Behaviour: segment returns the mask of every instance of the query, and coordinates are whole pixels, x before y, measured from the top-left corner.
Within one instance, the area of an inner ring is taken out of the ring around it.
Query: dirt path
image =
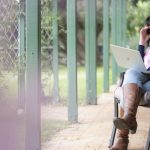
[[[107,107],[112,107],[110,101],[107,96],[105,103],[101,102],[100,101],[98,105],[91,106],[87,106],[79,107],[79,123],[70,125],[69,126],[68,128],[63,130],[55,135],[51,141],[47,142],[43,148],[43,150],[59,150],[57,149],[66,150],[96,150],[100,149],[105,150],[101,147],[107,147],[108,142],[109,138],[104,138],[105,136],[110,134],[111,127],[110,118],[112,118],[112,109],[106,109],[105,105],[109,106]],[[57,115],[57,120],[58,118],[58,111],[55,116],[55,114],[53,114],[53,118],[56,117]],[[64,117],[65,121],[68,118]],[[63,115],[62,114],[61,111],[59,114]],[[59,117],[62,119],[63,117],[64,116]],[[106,96],[108,95],[104,95],[104,97]],[[57,110],[60,111],[61,109]]]
[[[111,93],[106,93],[101,95],[98,99],[98,105],[85,106],[79,107],[79,122],[75,124],[71,124],[67,126],[67,128],[61,130],[52,136],[52,139],[48,140],[42,144],[42,150],[107,150],[109,140],[112,127],[113,111],[113,92],[109,92]],[[24,120],[22,116],[18,116],[17,113],[16,108],[8,105],[4,103],[0,103],[0,150],[24,150],[25,137],[24,132]],[[130,135],[130,139],[129,150],[143,150],[146,141],[148,128],[150,123],[150,119],[149,109],[144,108],[140,107],[138,113],[137,119],[139,123],[138,130],[136,135]],[[57,106],[42,106],[42,110],[41,117],[42,119],[53,120],[58,120],[62,121],[67,122],[67,107]]]
[[[42,150],[96,150],[107,150],[108,148],[108,144],[112,127],[113,111],[113,99],[112,101],[113,93],[111,92],[109,93],[104,94],[99,98],[98,102],[98,105],[94,106],[87,106],[79,107],[79,123],[75,124],[69,125],[69,127],[59,132],[55,135],[53,136],[52,140],[46,142],[42,148]],[[138,117],[139,123],[139,127],[136,135],[130,135],[130,142],[129,149],[136,150],[143,150],[146,141],[147,135],[147,131],[150,123],[149,119],[150,115],[148,113],[149,110],[141,107],[139,109]],[[63,107],[63,108],[59,107],[57,108],[52,108],[48,110],[50,115],[49,118],[55,118],[63,120],[67,120],[67,108]],[[43,109],[43,113],[48,111],[45,109]],[[144,115],[143,119],[141,116],[143,116]]]

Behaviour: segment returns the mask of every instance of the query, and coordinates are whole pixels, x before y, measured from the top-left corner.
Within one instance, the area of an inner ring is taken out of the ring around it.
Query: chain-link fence
[[[16,100],[17,96],[17,75],[18,74],[14,74],[15,71],[17,73],[17,64],[19,48],[18,35],[19,25],[18,27],[19,9],[19,5],[18,1],[14,0],[0,0],[0,45],[0,100],[6,102],[6,100],[11,99]]]
[[[41,64],[42,71],[47,70],[45,71],[50,71],[51,69],[51,68],[52,54],[51,56],[52,50],[51,44],[52,38],[51,33],[52,29],[51,24],[51,10],[50,8],[51,4],[51,0],[41,0],[41,61],[42,59]]]
[[[50,80],[52,73],[52,50],[53,52],[52,43],[52,26],[51,21],[52,23],[51,10],[51,0],[41,0],[41,67],[42,89],[42,100],[46,100],[46,97],[51,95],[50,90],[51,92],[51,85]]]
[[[3,70],[10,71],[10,69],[14,69],[18,55],[19,50],[18,36],[19,29],[18,26],[18,21],[20,12],[19,11],[19,3],[15,0],[0,0],[0,20],[1,18],[0,27],[0,68],[1,72]],[[41,43],[42,65],[41,69],[49,69],[50,71],[51,61],[51,51],[52,53],[51,40],[52,36],[51,35],[51,18],[50,14],[51,14],[50,10],[51,0],[41,0]]]
[[[18,27],[19,5],[17,1],[15,0],[0,0],[0,37],[0,70],[3,71],[9,71],[13,69],[14,69],[15,65],[16,65],[16,61],[18,53]]]
[[[17,90],[18,84],[18,74],[19,68],[24,69],[26,69],[21,66],[20,68],[19,66],[26,63],[25,54],[25,33],[26,29],[24,26],[24,32],[21,33],[20,29],[22,30],[21,26],[20,17],[23,15],[24,22],[26,25],[25,20],[25,9],[25,0],[0,0],[0,53],[0,81],[3,81],[1,85],[0,86],[0,90],[4,89],[3,86],[7,87],[7,85],[11,82],[8,82],[12,79],[15,85],[15,97],[17,97],[18,89]],[[51,10],[50,8],[51,4],[51,0],[41,0],[41,68],[42,73],[44,72],[42,80],[42,84],[44,88],[44,86],[48,86],[50,85],[45,85],[47,79],[51,77],[52,71],[52,50],[51,43],[52,39],[51,32],[52,28],[51,25],[52,18],[51,17]],[[24,48],[22,53],[21,51],[21,45],[19,45],[21,40],[24,40]],[[24,33],[24,39],[20,39],[20,34]],[[13,79],[14,77],[15,75],[15,80]],[[23,73],[25,73],[24,70]]]

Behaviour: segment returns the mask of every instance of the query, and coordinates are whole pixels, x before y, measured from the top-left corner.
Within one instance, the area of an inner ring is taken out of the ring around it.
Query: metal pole
[[[116,0],[112,0],[111,2],[112,6],[112,11],[111,15],[112,13],[111,19],[112,17],[111,22],[112,26],[111,24],[112,28],[111,26],[112,41],[111,39],[112,44],[117,44],[117,1]],[[112,58],[112,82],[113,84],[116,83],[117,79],[117,71],[118,73],[117,68],[117,64],[115,59],[113,55]]]
[[[24,0],[20,0],[20,8],[19,25],[19,63],[18,80],[18,109],[24,109],[25,103],[25,2]]]
[[[118,8],[117,6],[118,13],[116,14],[118,14],[117,18],[118,16],[117,21],[117,26],[118,24],[117,29],[118,29],[117,32],[117,36],[118,34],[117,39],[117,45],[120,45],[121,47],[122,43],[122,6],[120,5],[122,5],[121,1],[123,0],[117,0],[118,2],[117,1]]]
[[[125,46],[126,46],[126,36],[127,24],[126,11],[126,7],[127,3],[126,0],[121,1],[122,3],[122,37],[123,35],[122,39],[123,39],[122,45]]]
[[[41,150],[41,136],[40,111],[40,101],[41,89],[40,87],[41,83],[40,58],[41,44],[41,40],[40,33],[41,35],[40,18],[40,0],[26,0],[26,21],[27,29],[26,33],[27,41],[27,50],[26,57],[27,55],[26,74],[26,143],[25,141],[26,150]]]
[[[96,0],[90,1],[92,0],[86,0],[86,6],[85,27],[85,41],[86,49],[85,47],[86,57],[86,96],[87,104],[97,104],[97,97],[96,74]]]
[[[104,78],[103,83],[103,88],[104,92],[108,92],[109,88],[109,0],[103,0],[103,63],[104,73],[103,80]]]
[[[117,40],[118,44],[118,45],[122,46],[126,46],[123,44],[125,44],[126,30],[126,13],[125,15],[126,4],[125,0],[118,0],[118,15],[119,13],[118,18],[118,33],[117,31],[118,35],[118,42]],[[120,73],[121,72],[125,71],[125,68],[123,68],[119,67],[118,72],[118,76]]]
[[[126,44],[126,0],[112,0],[112,44],[116,44],[121,46],[125,46]],[[116,62],[113,56],[112,57],[112,77],[113,83],[116,83],[119,72],[120,72],[124,71],[124,69],[117,66]]]
[[[76,0],[67,0],[67,58],[68,76],[68,120],[73,123],[78,121],[78,112],[77,95],[77,74],[76,57]]]
[[[53,19],[52,23],[53,29],[52,31],[53,35],[53,76],[54,80],[53,91],[53,100],[54,102],[58,102],[59,100],[59,80],[58,78],[59,74],[59,70],[58,55],[59,48],[58,47],[58,0],[53,0],[52,3],[52,13]]]

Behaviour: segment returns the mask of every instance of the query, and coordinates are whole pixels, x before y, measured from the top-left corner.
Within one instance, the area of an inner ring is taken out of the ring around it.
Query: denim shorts
[[[123,84],[124,85],[128,83],[133,83],[137,84],[140,88],[141,87],[143,92],[150,90],[150,74],[146,74],[138,71],[139,70],[129,69],[125,72],[125,74]],[[123,107],[124,105],[123,94],[120,101],[120,106]]]
[[[132,69],[128,69],[125,73],[123,85],[124,85],[128,83],[134,83],[138,85],[138,86],[142,88],[143,92],[144,91],[150,90],[150,74],[143,73],[138,71],[139,70]]]

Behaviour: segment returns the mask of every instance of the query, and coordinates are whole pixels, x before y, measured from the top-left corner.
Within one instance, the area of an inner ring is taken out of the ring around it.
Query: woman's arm
[[[143,60],[144,60],[144,58],[145,52],[144,52],[146,44],[150,37],[149,33],[148,35],[147,32],[147,30],[150,29],[150,26],[146,26],[142,27],[142,29],[140,31],[140,36],[138,48],[139,51]]]
[[[142,29],[140,30],[140,34],[139,45],[147,46],[146,45],[147,42],[150,38],[150,34],[147,34],[147,30],[150,29],[150,26],[146,26],[142,27]]]
[[[144,49],[145,51],[145,46],[141,45],[138,45],[138,49],[140,53],[143,60],[144,60],[144,54],[145,56]]]

